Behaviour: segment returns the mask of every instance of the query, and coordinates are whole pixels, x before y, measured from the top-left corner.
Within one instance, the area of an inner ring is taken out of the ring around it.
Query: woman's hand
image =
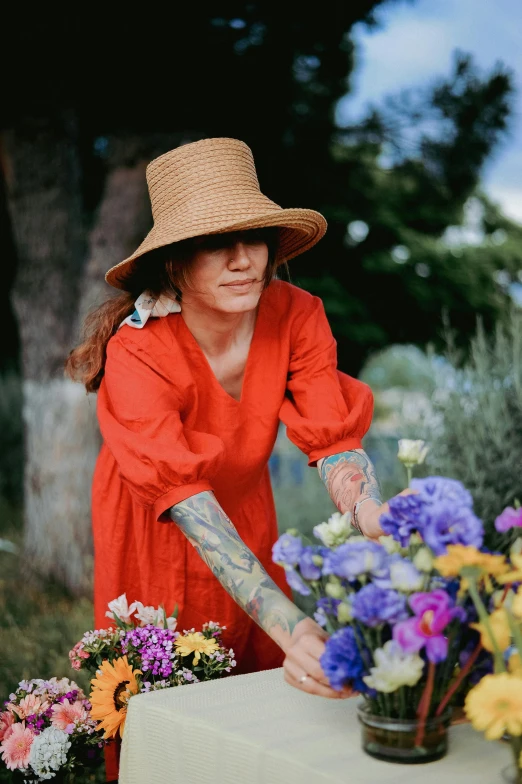
[[[322,627],[313,620],[307,617],[300,621],[295,627],[292,633],[289,646],[285,649],[286,657],[283,665],[285,681],[291,685],[308,693],[329,698],[337,699],[349,697],[353,695],[352,689],[346,687],[340,692],[331,688],[319,662],[320,658],[325,651],[325,642],[329,636]],[[306,675],[304,682],[299,679]]]

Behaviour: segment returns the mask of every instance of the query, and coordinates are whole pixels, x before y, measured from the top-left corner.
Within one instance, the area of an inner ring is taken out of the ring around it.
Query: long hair
[[[73,380],[84,384],[87,392],[97,392],[105,371],[107,345],[123,320],[133,313],[135,300],[146,289],[156,296],[166,293],[181,300],[183,290],[190,287],[190,262],[196,246],[195,239],[187,239],[148,253],[146,260],[138,263],[128,284],[128,290],[110,298],[86,316],[82,329],[82,342],[71,351],[65,363],[65,373]],[[277,265],[276,260],[278,229],[264,228],[260,230],[252,230],[261,235],[268,247],[268,259],[264,283],[265,289],[276,276]]]

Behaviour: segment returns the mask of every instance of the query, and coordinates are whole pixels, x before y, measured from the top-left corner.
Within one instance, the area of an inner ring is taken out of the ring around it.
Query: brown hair
[[[190,260],[200,238],[192,238],[146,253],[146,263],[138,263],[129,283],[129,290],[113,296],[86,316],[82,330],[82,342],[71,351],[65,363],[65,373],[73,380],[84,384],[87,392],[94,392],[98,390],[105,371],[107,343],[116,332],[122,321],[134,311],[134,302],[141,293],[146,290],[157,296],[164,292],[181,299],[183,289],[190,287]],[[240,232],[246,235],[258,234],[268,246],[268,262],[265,274],[265,289],[276,276],[277,266],[276,257],[279,229],[270,227]]]

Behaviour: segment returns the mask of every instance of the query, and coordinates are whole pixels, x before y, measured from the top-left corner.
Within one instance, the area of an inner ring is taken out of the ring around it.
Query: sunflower
[[[217,651],[220,647],[214,638],[209,639],[205,638],[201,632],[194,633],[188,633],[183,636],[178,637],[174,643],[178,654],[181,656],[187,656],[194,652],[193,666],[196,665],[201,657],[201,654],[211,654]]]
[[[119,732],[122,738],[127,710],[127,704],[130,697],[138,692],[137,674],[141,674],[141,670],[133,670],[128,661],[126,656],[114,660],[112,664],[106,660],[102,662],[100,669],[95,678],[91,680],[92,690],[89,698],[92,706],[91,716],[100,722],[99,728],[105,730],[104,739],[113,738]]]
[[[522,732],[522,679],[514,675],[506,673],[485,676],[468,694],[465,701],[465,711],[473,726],[476,730],[485,732],[486,739],[491,740],[499,739],[506,732],[513,736],[520,736]]]

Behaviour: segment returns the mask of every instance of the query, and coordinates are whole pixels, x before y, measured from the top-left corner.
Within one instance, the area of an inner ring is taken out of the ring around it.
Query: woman
[[[127,292],[110,300],[89,317],[85,341],[68,359],[68,372],[98,394],[98,418],[104,441],[96,466],[92,497],[95,556],[95,623],[104,626],[108,602],[126,591],[128,600],[179,609],[178,629],[197,627],[210,618],[228,626],[225,644],[234,647],[240,673],[282,666],[287,683],[310,693],[334,699],[350,695],[331,690],[319,664],[327,634],[293,604],[283,569],[272,562],[271,551],[278,534],[267,463],[282,419],[290,438],[318,468],[327,490],[341,512],[351,511],[354,523],[366,536],[377,537],[382,506],[373,467],[361,447],[361,439],[371,423],[372,397],[367,386],[336,371],[336,346],[319,299],[274,277],[279,264],[318,243],[327,228],[323,216],[311,210],[280,208],[260,192],[250,148],[238,140],[222,138],[187,144],[154,160],[146,169],[155,227],[134,254],[107,272],[106,281]]]

